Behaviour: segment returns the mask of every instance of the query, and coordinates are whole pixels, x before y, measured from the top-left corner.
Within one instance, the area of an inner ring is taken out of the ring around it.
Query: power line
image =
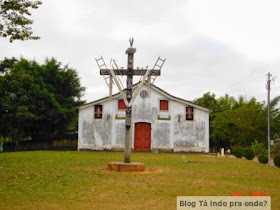
[[[278,58],[274,59],[272,63],[268,64],[265,65],[265,66],[257,68],[260,70],[256,70],[256,73],[255,75],[254,72],[253,73],[254,75],[252,76],[248,79],[248,78],[240,80],[234,83],[227,88],[228,92],[230,90],[236,90],[236,86],[240,86],[238,88],[244,87],[245,86],[241,84],[249,81],[248,80],[255,80],[263,77],[264,71],[270,69],[270,72],[272,67],[275,67],[280,64],[280,57],[276,57]],[[261,70],[262,72],[257,73],[257,72]],[[244,85],[247,86],[247,85],[248,84]],[[250,74],[252,75],[252,73]]]

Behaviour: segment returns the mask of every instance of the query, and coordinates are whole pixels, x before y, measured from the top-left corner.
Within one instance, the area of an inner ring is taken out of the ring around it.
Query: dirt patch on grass
[[[133,172],[135,171],[125,172],[119,172],[111,170],[106,169],[102,169],[103,172],[108,173],[120,173],[129,174],[133,173],[134,174],[145,174],[158,173],[162,173],[167,172],[170,170],[163,168],[145,168],[145,170],[143,171],[137,171]]]
[[[206,164],[207,162],[198,161],[188,160],[186,161],[182,161],[182,163],[189,164]]]

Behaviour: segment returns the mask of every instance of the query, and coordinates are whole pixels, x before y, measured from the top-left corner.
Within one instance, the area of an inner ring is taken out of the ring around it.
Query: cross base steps
[[[121,162],[109,162],[108,165],[108,169],[113,171],[124,172],[143,171],[144,171],[144,163],[136,162],[127,163]]]

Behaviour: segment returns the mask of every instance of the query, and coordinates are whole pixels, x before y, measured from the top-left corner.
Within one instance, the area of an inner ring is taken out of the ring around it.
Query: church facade
[[[171,95],[153,84],[150,88],[145,84],[141,89],[140,93],[137,95],[132,107],[132,128],[131,126],[132,137],[131,148],[135,151],[158,151],[191,152],[209,152],[209,110],[203,107],[196,105],[191,102]],[[120,92],[110,97],[103,98],[86,104],[79,108],[78,148],[78,150],[123,150],[125,139],[125,104],[121,97]]]

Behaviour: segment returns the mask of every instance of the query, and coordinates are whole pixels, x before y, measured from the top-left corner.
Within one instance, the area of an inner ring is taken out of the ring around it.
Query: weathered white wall
[[[92,120],[93,118],[93,112],[94,112],[92,107],[87,107],[89,108],[80,109],[79,111],[79,115],[78,134],[78,149],[94,149],[95,147],[94,142],[95,144],[94,136]]]
[[[174,151],[181,151],[204,152],[209,152],[209,114],[206,112],[197,108],[194,108],[194,118],[192,121],[186,120],[185,115],[186,106],[177,102],[173,102],[173,112],[172,110],[174,132],[173,133]]]
[[[90,106],[86,108],[79,110],[79,122],[78,143],[78,149],[87,149],[96,150],[111,149],[112,143],[112,130],[114,121],[112,117],[114,110],[112,109],[114,101],[109,101],[105,103],[101,103],[103,106],[103,115],[102,119],[94,119],[94,106]]]
[[[140,122],[144,122],[151,123],[151,149],[174,149],[174,151],[184,151],[207,152],[209,151],[209,113],[194,107],[194,121],[185,121],[185,110],[186,104],[172,100],[157,91],[153,90],[151,92],[151,96],[144,99],[138,95],[134,102],[132,116],[132,148],[134,148],[134,131],[135,123]],[[125,130],[125,119],[120,119],[125,116],[125,111],[119,111],[117,107],[119,97],[99,104],[103,105],[103,119],[94,119],[94,105],[79,110],[79,132],[78,149],[90,149],[94,150],[118,148],[124,148]],[[169,112],[159,112],[159,100],[169,100]],[[165,116],[171,116],[171,120],[158,120],[158,115]],[[147,89],[146,85],[142,89],[148,90]],[[181,119],[179,121],[179,115],[181,115]],[[119,117],[115,118],[117,114]]]

